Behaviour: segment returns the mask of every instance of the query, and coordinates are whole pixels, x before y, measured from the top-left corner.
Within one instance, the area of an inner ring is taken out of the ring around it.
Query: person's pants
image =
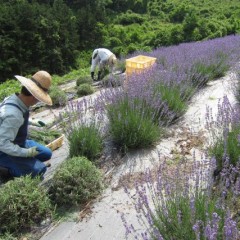
[[[50,159],[52,155],[52,151],[48,148],[32,140],[26,140],[25,148],[30,148],[36,146],[39,153],[37,156],[33,157],[26,158],[24,157],[20,157],[10,156],[2,152],[0,152],[0,166],[4,167],[8,169],[10,174],[14,177],[18,177],[23,176],[29,174],[33,177],[40,175],[42,176],[46,171],[47,168],[43,162],[48,160]]]

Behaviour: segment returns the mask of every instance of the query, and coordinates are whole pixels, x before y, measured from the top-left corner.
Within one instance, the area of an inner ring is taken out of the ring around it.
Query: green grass
[[[59,85],[63,84],[68,82],[75,81],[81,76],[85,76],[90,74],[90,73],[88,68],[83,68],[81,69],[73,70],[70,72],[62,76],[54,75],[52,76],[52,80],[54,84]]]

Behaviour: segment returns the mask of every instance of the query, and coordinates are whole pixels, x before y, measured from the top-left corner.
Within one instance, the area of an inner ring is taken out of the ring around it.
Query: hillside
[[[89,67],[89,59],[93,49],[101,46],[111,49],[118,57],[130,54],[137,50],[148,51],[163,46],[175,45],[183,42],[198,41],[239,33],[240,8],[238,0],[228,1],[229,0],[213,1],[207,0],[203,1],[175,0],[154,0],[150,1],[142,0],[121,1],[117,0],[107,1],[94,0],[90,1],[51,0],[41,1],[14,0],[10,1],[0,0],[0,23],[1,27],[0,34],[1,39],[0,44],[1,53],[0,74],[0,83],[12,78],[14,74],[27,75],[39,69],[44,69],[52,74],[63,75],[75,69]]]

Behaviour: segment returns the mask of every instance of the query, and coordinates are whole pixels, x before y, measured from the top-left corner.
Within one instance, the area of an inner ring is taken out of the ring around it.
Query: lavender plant
[[[165,162],[160,165],[157,173],[152,170],[145,171],[145,181],[136,184],[135,191],[131,193],[129,189],[125,190],[134,203],[139,221],[145,230],[141,231],[137,231],[135,227],[129,223],[126,217],[122,216],[123,222],[126,229],[126,236],[132,235],[137,239],[166,239],[170,240],[177,239],[206,239],[210,240],[225,239],[229,239],[234,240],[238,239],[239,235],[236,223],[230,216],[225,204],[219,201],[217,196],[211,194],[212,184],[212,173],[214,165],[214,161],[202,158],[201,162],[195,162],[190,170],[185,164],[178,165],[175,171],[169,171]],[[211,166],[206,170],[206,164]]]
[[[66,106],[68,100],[67,97],[66,93],[59,87],[55,85],[53,86],[51,86],[49,94],[51,97],[53,102],[53,106],[56,107],[62,106]]]
[[[240,66],[238,65],[235,69],[236,76],[236,80],[237,80],[233,87],[233,90],[236,98],[237,100],[239,104],[240,102]]]
[[[122,101],[117,103],[118,104],[113,104],[108,107],[109,130],[114,140],[117,144],[122,150],[126,150],[129,148],[135,148],[148,147],[152,145],[159,140],[162,131],[157,124],[152,121],[152,113],[144,107],[144,103],[140,100],[134,99],[136,100],[132,102],[125,97]]]
[[[87,157],[88,159],[92,161],[96,161],[96,159],[98,159],[101,154],[103,147],[103,140],[100,133],[98,128],[94,124],[90,124],[88,125],[80,125],[72,130],[70,135],[68,135],[69,145],[69,155],[70,157],[83,156]]]
[[[240,134],[239,115],[240,113],[238,108],[233,108],[228,99],[226,95],[222,102],[223,103],[219,102],[218,107],[217,120],[210,119],[209,113],[207,116],[207,127],[212,137],[211,143],[208,151],[210,155],[215,157],[217,164],[215,174],[219,174],[223,168],[223,167],[227,158],[228,160],[228,164],[236,166],[239,161],[240,154],[239,145],[239,134]]]
[[[224,131],[223,136],[218,137],[217,140],[214,145],[212,145],[209,149],[209,153],[210,155],[215,157],[217,162],[217,172],[220,172],[222,169],[226,158],[229,158],[229,162],[234,166],[238,163],[240,155],[239,140],[240,130],[240,126],[238,125],[232,127],[231,131],[230,133],[229,129],[224,129]]]
[[[85,83],[91,84],[93,80],[91,78],[88,74],[87,76],[81,76],[76,79],[76,86],[79,86]]]
[[[80,97],[92,94],[93,92],[94,94],[94,88],[88,83],[82,83],[84,84],[79,84],[81,85],[77,86],[77,93],[78,97]]]
[[[17,178],[8,182],[0,188],[0,205],[1,209],[0,214],[0,234],[6,232],[17,234],[21,232],[39,224],[44,220],[48,218],[51,219],[54,211],[53,205],[51,203],[46,191],[43,187],[39,186],[40,178],[31,178],[31,176],[24,176],[26,177]]]
[[[70,102],[64,112],[60,114],[59,119],[61,123],[61,127],[65,134],[69,142],[69,151],[70,157],[79,156],[83,156],[87,157],[90,161],[96,161],[100,155],[102,151],[103,147],[103,134],[101,124],[103,121],[103,116],[98,113],[98,114],[94,111],[89,110],[91,107],[91,101],[84,98],[79,101],[74,102]]]
[[[100,194],[103,188],[101,172],[87,158],[83,157],[76,157],[67,159],[56,172],[53,177],[53,180],[49,190],[49,194],[54,204],[56,204],[60,207],[61,206],[67,206],[69,207],[75,205],[75,206],[80,204],[85,203],[91,199],[95,198],[99,194]]]

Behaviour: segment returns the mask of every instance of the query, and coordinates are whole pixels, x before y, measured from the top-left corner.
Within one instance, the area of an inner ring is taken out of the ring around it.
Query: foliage
[[[180,163],[172,169],[167,166],[166,162],[161,163],[158,169],[147,169],[143,180],[135,183],[135,192],[131,192],[126,188],[125,190],[134,203],[136,210],[138,219],[141,219],[146,231],[138,233],[135,228],[124,216],[121,217],[126,228],[126,234],[130,234],[134,235],[135,239],[143,239],[140,237],[144,235],[144,239],[179,239],[183,240],[188,239],[238,239],[239,235],[236,223],[230,215],[225,200],[216,195],[212,195],[211,191],[213,182],[211,173],[213,170],[211,161],[207,159],[201,159],[201,163],[195,161],[190,172],[184,163]],[[206,170],[201,164],[202,162],[210,164],[210,169]]]
[[[183,115],[187,107],[185,102],[184,102],[182,97],[181,94],[181,88],[178,86],[168,86],[161,83],[158,83],[154,85],[155,98],[160,97],[162,102],[165,102],[167,105],[168,111],[174,112],[176,118]],[[155,120],[158,121],[160,117],[162,120],[163,121],[168,121],[168,119],[164,119],[167,117],[161,112],[164,111],[164,110],[163,106],[161,109],[160,107],[158,113],[155,114]]]
[[[224,163],[228,158],[229,163],[233,165],[234,166],[236,166],[239,160],[240,155],[239,142],[240,129],[240,125],[238,125],[232,127],[231,131],[228,131],[228,129],[225,129],[223,135],[217,138],[215,143],[210,147],[209,152],[210,154],[216,158],[217,172],[219,172],[223,169]]]
[[[236,70],[237,83],[234,85],[234,93],[239,104],[240,102],[240,68]]]
[[[94,161],[99,157],[102,151],[103,147],[103,141],[100,133],[98,129],[94,124],[90,124],[89,126],[80,125],[71,130],[71,134],[68,134],[69,146],[69,151],[70,157],[79,156],[84,156],[88,158],[89,160]]]
[[[109,87],[115,87],[123,85],[124,81],[125,80],[117,75],[109,75],[105,77],[101,82],[101,86],[106,87],[106,88]]]
[[[221,51],[220,51],[215,52],[215,57],[214,55],[213,60],[211,63],[207,62],[203,62],[197,61],[193,64],[191,72],[193,73],[192,78],[193,85],[201,87],[206,85],[207,82],[214,79],[219,78],[224,76],[229,67],[227,54]]]
[[[43,188],[39,186],[40,179],[36,178],[32,179],[29,175],[25,177],[22,177],[9,181],[3,186],[0,189],[0,203],[1,209],[0,213],[1,231],[8,231],[12,233],[16,233],[23,230],[35,225],[39,223],[47,218],[52,218],[53,208],[48,197],[46,192]]]
[[[88,84],[92,84],[92,80],[90,76],[88,74],[87,76],[83,76],[79,77],[76,81],[76,86],[79,86],[86,83]]]
[[[49,191],[50,196],[53,202],[59,206],[59,207],[65,205],[69,207],[73,205],[77,205],[85,203],[90,200],[96,197],[101,191],[103,186],[102,183],[102,177],[100,172],[87,158],[83,157],[74,157],[66,160],[56,172],[53,177],[53,180],[51,185]]]
[[[143,16],[139,14],[133,13],[128,11],[128,12],[124,14],[124,13],[118,16],[117,19],[116,23],[119,24],[126,25],[135,23],[142,24],[145,20]]]
[[[51,73],[56,73],[61,74],[69,71],[70,67],[74,67],[76,59],[76,51],[78,47],[78,37],[76,31],[76,23],[75,18],[72,13],[62,1],[58,0],[50,7],[46,4],[39,4],[35,2],[31,3],[27,1],[21,1],[1,2],[0,8],[1,40],[0,46],[1,50],[0,78],[0,82],[4,82],[6,78],[12,77],[13,74],[24,75],[36,72],[39,68],[46,70]]]
[[[34,128],[30,128],[28,134],[28,138],[31,139],[32,139],[44,145],[46,145],[58,138],[62,135],[60,131],[56,130],[46,129],[48,128],[43,127],[41,128],[36,129]]]
[[[53,104],[54,107],[58,107],[61,106],[61,107],[66,105],[68,100],[67,97],[66,93],[59,87],[55,85],[53,85],[50,88],[50,90],[49,94],[52,100]]]
[[[12,234],[8,233],[3,233],[5,234],[0,234],[0,240],[18,240],[18,237],[16,237]]]
[[[199,193],[191,200],[190,196],[185,196],[178,193],[176,194],[181,196],[171,196],[169,200],[165,203],[164,210],[160,206],[155,210],[156,212],[153,217],[154,220],[154,224],[164,239],[176,238],[180,240],[185,240],[187,237],[194,240],[196,235],[194,226],[198,221],[201,222],[199,226],[199,233],[200,238],[203,238],[205,234],[203,230],[200,230],[208,225],[208,221],[214,223],[216,222],[220,225],[219,228],[218,238],[222,238],[224,219],[225,214],[223,209],[217,208],[217,199],[211,199],[203,193]],[[191,201],[193,202],[193,206],[191,206]],[[220,218],[221,222],[219,223]]]
[[[87,68],[83,68],[85,69],[81,69],[73,70],[66,74],[62,76],[54,75],[52,75],[53,83],[57,85],[63,84],[68,82],[75,81],[76,81],[76,79],[80,76],[86,76],[89,72]]]
[[[152,121],[152,117],[151,112],[147,111],[147,110],[141,102],[141,100],[132,102],[126,97],[117,103],[118,104],[113,104],[107,107],[107,112],[109,120],[109,130],[114,140],[124,151],[128,149],[135,148],[141,148],[148,147],[152,145],[159,140],[161,133],[161,129]]]
[[[14,93],[20,92],[21,87],[20,86],[19,82],[16,80],[9,80],[1,84],[0,85],[0,102],[4,100],[4,98],[9,96]]]
[[[120,58],[119,60],[118,58],[116,65],[115,63],[114,69],[117,73],[118,71],[122,73],[125,72],[126,68],[126,63],[125,59]]]
[[[124,56],[137,50],[149,50],[161,46],[167,46],[184,42],[197,41],[216,38],[240,32],[239,9],[238,0],[229,1],[225,0],[220,1],[203,1],[173,0],[167,1],[157,0],[153,1],[139,0],[123,1],[111,0],[73,1],[54,0],[56,1],[0,1],[1,48],[0,83],[16,74],[26,75],[36,71],[40,68],[48,71],[52,74],[62,75],[74,69],[88,67],[92,49],[102,46],[107,47],[119,56]]]
[[[94,88],[88,83],[84,83],[78,86],[77,87],[77,95],[80,97],[92,94],[93,92],[94,94]]]

